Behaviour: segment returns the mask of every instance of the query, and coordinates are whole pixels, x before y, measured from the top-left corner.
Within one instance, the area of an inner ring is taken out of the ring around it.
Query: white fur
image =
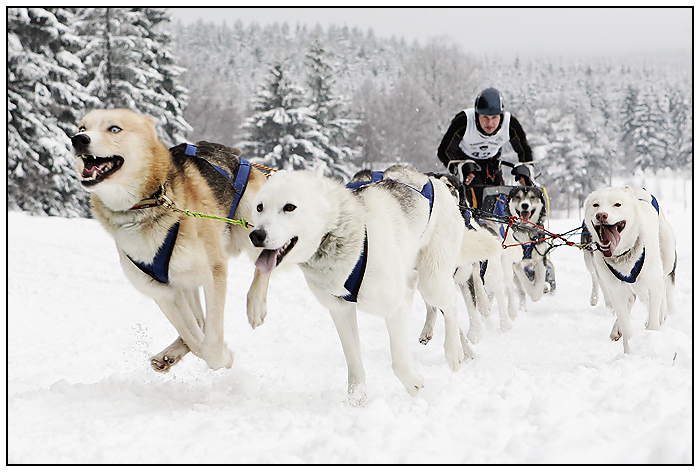
[[[410,395],[416,395],[423,386],[423,378],[416,368],[410,352],[409,322],[413,293],[417,286],[426,303],[443,311],[446,325],[445,352],[449,367],[455,371],[459,369],[463,360],[456,309],[453,276],[457,267],[456,255],[460,253],[464,225],[458,208],[445,185],[432,177],[435,197],[432,215],[429,219],[428,201],[418,193],[429,177],[409,167],[395,167],[387,170],[383,182],[371,184],[354,193],[338,182],[307,171],[281,172],[271,177],[258,194],[257,213],[253,217],[258,246],[273,250],[280,248],[294,238],[298,238],[296,244],[282,260],[299,264],[314,295],[329,310],[338,331],[348,366],[348,393],[351,403],[357,405],[365,402],[366,377],[360,354],[356,309],[384,317],[389,334],[393,370]],[[356,304],[342,299],[347,292],[343,285],[358,260],[364,241],[365,228],[368,240],[368,256],[366,270]],[[397,184],[401,199],[388,188],[392,178],[407,185]]]
[[[602,240],[595,228],[603,222],[612,226],[624,221],[624,227],[619,233],[619,240],[608,247],[603,243],[609,254],[599,250],[593,251],[592,261],[594,269],[593,275],[599,283],[606,301],[617,317],[610,336],[614,340],[622,339],[625,354],[630,352],[628,342],[631,335],[629,315],[637,295],[648,308],[647,329],[658,330],[668,315],[676,258],[674,233],[661,211],[657,212],[651,204],[651,196],[645,189],[626,187],[600,189],[590,194],[584,203],[585,221],[595,243],[601,244]],[[629,283],[619,280],[607,266],[606,262],[623,275],[628,275],[641,255],[643,248],[645,252],[644,264],[635,283]]]

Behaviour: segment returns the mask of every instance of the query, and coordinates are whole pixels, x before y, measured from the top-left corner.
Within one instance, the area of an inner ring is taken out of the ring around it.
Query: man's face
[[[495,132],[498,127],[500,123],[501,115],[483,115],[479,114],[479,122],[481,127],[485,133],[490,135]]]

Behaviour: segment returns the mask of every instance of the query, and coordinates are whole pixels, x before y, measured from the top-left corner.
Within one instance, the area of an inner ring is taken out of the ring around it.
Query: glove
[[[450,161],[448,165],[448,170],[459,178],[460,182],[464,182],[469,174],[475,174],[482,169],[475,161],[471,160],[457,160],[453,161]]]
[[[532,181],[531,172],[529,166],[522,164],[514,166],[511,172],[517,183],[521,177],[525,179],[526,186],[532,186]]]

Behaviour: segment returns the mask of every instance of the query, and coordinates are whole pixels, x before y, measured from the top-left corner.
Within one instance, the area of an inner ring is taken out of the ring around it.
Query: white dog
[[[445,354],[450,368],[454,371],[459,369],[463,360],[452,277],[457,268],[456,258],[463,240],[464,224],[457,205],[444,184],[407,166],[395,166],[384,172],[384,180],[369,184],[352,191],[338,182],[309,171],[281,172],[272,176],[258,194],[251,242],[264,249],[256,265],[262,272],[272,271],[282,260],[298,264],[317,299],[329,310],[338,331],[348,366],[348,396],[353,405],[365,403],[366,377],[360,354],[356,309],[385,317],[389,334],[393,370],[410,394],[415,396],[423,385],[423,378],[414,365],[410,352],[409,320],[413,295],[416,284],[426,303],[441,310],[445,318]],[[264,320],[250,318],[253,328]],[[480,258],[477,253],[469,263]]]
[[[607,304],[611,306],[617,317],[610,336],[614,340],[622,338],[624,353],[629,353],[628,341],[631,335],[629,316],[636,294],[648,307],[647,329],[656,330],[665,320],[669,311],[671,293],[675,280],[676,255],[674,235],[654,197],[642,188],[602,188],[590,194],[584,204],[585,224],[591,231],[591,236],[599,250],[593,252],[594,280],[598,280]]]

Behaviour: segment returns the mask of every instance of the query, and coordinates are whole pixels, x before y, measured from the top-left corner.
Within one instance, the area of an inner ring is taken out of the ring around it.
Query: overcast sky
[[[447,36],[463,46],[465,52],[492,55],[563,55],[585,53],[620,53],[683,49],[690,50],[692,41],[692,10],[688,8],[414,8],[272,8],[171,8],[174,17],[187,23],[199,20],[232,23],[240,19],[244,24],[256,22],[262,25],[274,23],[305,24],[312,27],[319,23],[325,30],[331,24],[367,29],[372,28],[376,37],[403,38],[409,42],[417,40],[423,43],[429,38]]]

